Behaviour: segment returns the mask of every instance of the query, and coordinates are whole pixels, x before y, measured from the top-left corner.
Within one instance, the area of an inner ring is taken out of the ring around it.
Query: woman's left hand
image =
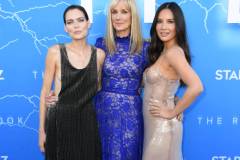
[[[149,108],[150,108],[149,110],[152,115],[156,117],[159,117],[167,119],[171,119],[175,117],[176,117],[175,113],[173,109],[169,109],[160,105],[158,101],[152,100],[150,100],[149,103]]]

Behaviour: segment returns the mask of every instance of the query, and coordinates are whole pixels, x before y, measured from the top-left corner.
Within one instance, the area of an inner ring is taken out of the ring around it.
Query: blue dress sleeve
[[[105,41],[103,37],[99,37],[101,38],[97,38],[95,45],[95,47],[102,49],[106,54],[106,48]]]

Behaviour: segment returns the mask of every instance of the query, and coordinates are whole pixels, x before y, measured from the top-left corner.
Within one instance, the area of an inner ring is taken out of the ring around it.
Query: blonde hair
[[[108,10],[107,23],[107,29],[105,38],[106,44],[107,50],[108,48],[109,53],[113,53],[114,52],[116,48],[115,39],[116,34],[112,24],[112,20],[111,11],[113,7],[117,5],[118,2],[123,1],[127,2],[128,7],[131,13],[131,20],[130,39],[130,43],[129,45],[130,53],[140,53],[142,49],[143,38],[142,37],[140,23],[139,17],[135,0],[111,0]]]

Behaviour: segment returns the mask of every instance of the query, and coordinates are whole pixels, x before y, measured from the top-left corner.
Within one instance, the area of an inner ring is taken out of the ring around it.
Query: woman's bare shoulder
[[[48,51],[46,59],[50,60],[51,61],[57,61],[59,59],[60,51],[60,47],[57,43],[57,45],[54,45],[48,48]]]

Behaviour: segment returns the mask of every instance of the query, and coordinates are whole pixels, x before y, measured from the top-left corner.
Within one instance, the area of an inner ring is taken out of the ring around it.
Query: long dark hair
[[[84,7],[83,7],[79,5],[71,5],[67,7],[64,11],[63,16],[64,24],[66,24],[66,15],[69,10],[77,9],[83,13],[86,20],[88,21],[89,19],[89,17]]]
[[[152,65],[158,59],[162,52],[164,47],[164,45],[163,43],[159,38],[156,31],[156,27],[158,19],[158,16],[161,11],[165,9],[169,9],[173,14],[176,27],[176,41],[179,46],[183,49],[185,56],[189,64],[191,63],[191,60],[189,48],[188,44],[187,37],[185,22],[184,16],[182,11],[178,4],[174,2],[166,2],[159,7],[156,12],[155,15],[151,28],[150,32],[151,40],[150,47],[149,45],[148,51],[150,63]]]

